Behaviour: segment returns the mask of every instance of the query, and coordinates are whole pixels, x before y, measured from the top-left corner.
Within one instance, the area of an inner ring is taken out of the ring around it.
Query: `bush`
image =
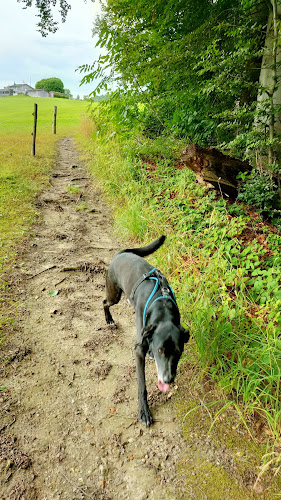
[[[55,92],[54,93],[54,98],[69,99],[69,96],[61,93]]]
[[[277,213],[281,214],[280,197],[279,199],[278,187],[272,176],[264,171],[261,172],[255,168],[251,173],[247,175],[242,174],[239,176],[245,180],[242,186],[238,198],[239,200],[244,202],[249,205],[257,207],[263,214],[271,218],[277,215]]]

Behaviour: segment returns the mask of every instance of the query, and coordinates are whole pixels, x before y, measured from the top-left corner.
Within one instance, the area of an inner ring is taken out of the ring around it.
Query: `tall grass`
[[[272,437],[279,438],[281,420],[280,389],[281,356],[280,321],[281,286],[280,277],[280,236],[269,229],[258,217],[250,218],[243,206],[235,204],[231,205],[198,185],[190,171],[175,163],[173,154],[162,155],[165,147],[162,139],[161,152],[151,162],[151,142],[140,137],[138,143],[127,140],[120,143],[118,136],[111,131],[106,134],[92,137],[92,170],[100,180],[114,209],[116,230],[122,237],[140,242],[147,242],[163,233],[168,236],[166,244],[151,258],[166,274],[176,292],[183,321],[189,325],[195,341],[202,368],[212,377],[234,404],[242,406],[246,415],[258,414],[264,417]]]

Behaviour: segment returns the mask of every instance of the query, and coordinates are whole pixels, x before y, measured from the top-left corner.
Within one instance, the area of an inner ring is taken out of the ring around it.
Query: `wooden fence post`
[[[57,106],[54,106],[53,109],[53,126],[52,128],[53,134],[56,134],[56,126],[57,110]]]
[[[34,103],[34,112],[32,113],[34,118],[33,123],[32,141],[32,146],[31,155],[34,156],[35,156],[35,149],[36,139],[37,121],[37,107],[38,107],[36,103]]]

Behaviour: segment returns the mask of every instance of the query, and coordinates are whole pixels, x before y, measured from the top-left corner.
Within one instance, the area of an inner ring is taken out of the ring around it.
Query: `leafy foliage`
[[[270,127],[265,128],[265,124],[274,122],[280,111],[277,105],[272,105],[272,97],[265,91],[257,106],[257,98],[262,94],[259,79],[266,34],[266,26],[271,7],[265,0],[246,1],[236,0],[205,0],[199,3],[194,0],[168,0],[164,3],[159,0],[153,5],[147,1],[110,0],[95,25],[95,32],[99,37],[98,45],[102,50],[102,55],[91,65],[80,66],[80,71],[85,73],[82,82],[90,82],[96,80],[100,82],[93,94],[110,90],[111,85],[119,89],[111,92],[110,102],[106,112],[116,124],[119,131],[131,135],[141,127],[145,137],[154,138],[167,134],[206,146],[211,145],[240,158],[248,157],[255,167],[257,157],[260,164],[269,163],[263,159],[278,150],[280,137],[269,132]],[[280,191],[280,165],[275,162],[275,183]],[[277,195],[272,191],[266,200],[275,200],[272,209],[280,209]],[[243,199],[251,204],[247,194],[251,188],[247,188]]]
[[[238,199],[247,203],[248,204],[259,208],[263,214],[270,216],[271,218],[280,217],[281,213],[281,206],[276,182],[270,174],[264,171],[253,170],[248,176],[245,176],[246,181],[243,188],[239,194]]]
[[[68,11],[71,9],[71,5],[65,0],[36,0],[36,6],[40,20],[38,24],[38,30],[42,35],[44,37],[48,35],[48,33],[55,33],[58,28],[58,22],[54,21],[52,10],[52,7],[59,6],[62,22],[65,22]],[[33,2],[32,0],[17,0],[26,6],[22,8],[26,8],[32,6]]]
[[[242,112],[238,115],[237,108],[248,108],[257,98],[259,71],[264,37],[261,26],[266,23],[268,10],[263,8],[261,12],[253,18],[249,16],[250,12],[237,0],[219,1],[214,3],[209,0],[205,0],[199,3],[194,0],[184,1],[169,0],[165,3],[158,1],[153,6],[145,0],[134,2],[126,0],[111,0],[106,8],[102,17],[97,21],[95,31],[99,36],[98,46],[107,48],[107,55],[101,55],[98,61],[91,66],[82,66],[81,70],[88,72],[85,81],[98,78],[102,80],[96,91],[102,88],[108,89],[109,82],[113,79],[129,98],[140,100],[147,105],[148,113],[144,118],[145,131],[147,123],[153,115],[157,133],[167,130],[181,137],[189,137],[193,142],[198,141],[202,144],[216,144],[233,139],[237,134],[237,129],[252,122],[252,116]],[[233,125],[228,127],[222,117],[225,112]],[[230,118],[231,113],[235,113],[234,117]]]
[[[35,88],[38,89],[43,89],[49,91],[61,92],[62,94],[64,91],[64,85],[61,79],[53,77],[54,78],[42,79],[35,84]]]

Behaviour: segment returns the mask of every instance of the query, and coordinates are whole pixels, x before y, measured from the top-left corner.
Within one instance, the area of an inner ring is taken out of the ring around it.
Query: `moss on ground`
[[[264,475],[257,481],[263,456],[266,452],[266,440],[265,436],[256,432],[258,422],[250,419],[243,423],[235,408],[230,405],[225,411],[218,415],[219,410],[225,406],[226,400],[223,402],[222,398],[214,384],[207,378],[202,380],[202,376],[195,364],[185,360],[180,367],[178,380],[179,388],[176,392],[175,401],[185,440],[186,453],[179,467],[179,472],[186,477],[186,491],[190,498],[198,498],[214,500],[233,500],[261,498],[268,500],[279,497],[281,489],[281,476],[274,477],[272,473]]]

